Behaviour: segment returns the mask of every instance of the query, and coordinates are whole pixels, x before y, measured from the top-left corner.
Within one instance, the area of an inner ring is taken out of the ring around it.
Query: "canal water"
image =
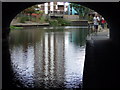
[[[21,30],[11,30],[10,37],[9,41],[10,45],[11,65],[13,70],[14,76],[14,83],[15,83],[17,87],[28,88],[47,88],[45,89],[54,88],[81,88],[82,83],[82,79],[84,63],[85,55],[85,51],[86,37],[88,33],[88,28],[86,27],[72,26],[67,26],[63,27],[50,27],[32,28],[28,28]]]

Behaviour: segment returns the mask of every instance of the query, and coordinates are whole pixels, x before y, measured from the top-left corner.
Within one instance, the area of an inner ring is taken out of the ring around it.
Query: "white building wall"
[[[51,3],[44,3],[44,8],[45,14],[48,14],[49,9],[48,11],[48,8],[49,4],[50,6],[50,11],[54,11],[54,2],[49,2]],[[56,4],[55,9],[58,9],[58,5],[64,5],[64,12],[68,11],[68,8],[66,6],[70,5],[69,4],[68,2],[57,2],[57,6]],[[40,8],[40,5],[39,6]]]
[[[46,8],[44,8],[45,14],[48,14],[48,3],[44,3],[44,7]]]
[[[64,5],[64,2],[57,2],[57,5]]]
[[[54,3],[52,2],[50,2],[50,11],[53,11],[54,9]]]
[[[64,7],[64,12],[65,12],[69,9],[66,7],[70,4],[67,2],[65,2]]]
[[[58,9],[58,5],[56,5],[56,9]]]

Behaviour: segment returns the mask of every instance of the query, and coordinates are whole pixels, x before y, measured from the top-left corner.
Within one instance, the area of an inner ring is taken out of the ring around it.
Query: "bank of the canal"
[[[14,24],[10,24],[13,26],[18,27],[31,27],[44,26],[50,26],[50,24],[48,23],[41,23],[43,24],[39,23],[18,23]]]
[[[30,22],[26,23],[11,23],[12,26],[19,27],[31,27],[44,26],[53,26],[49,23],[39,23],[33,22]],[[71,26],[88,26],[89,24],[88,20],[72,20],[70,21],[69,22],[70,27]],[[64,25],[64,26],[68,26],[69,25]]]

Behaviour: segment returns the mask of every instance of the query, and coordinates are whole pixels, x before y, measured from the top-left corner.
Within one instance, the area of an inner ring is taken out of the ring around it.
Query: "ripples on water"
[[[87,33],[87,29],[83,28],[76,28],[74,27],[70,29],[69,27],[63,28],[58,29],[58,26],[57,29],[52,28],[52,30],[48,28],[40,28],[17,31],[11,31],[10,36],[10,46],[11,62],[15,77],[14,84],[15,82],[17,87],[36,88],[81,88],[82,80],[83,68],[85,56],[85,41]],[[19,82],[21,83],[16,83]]]

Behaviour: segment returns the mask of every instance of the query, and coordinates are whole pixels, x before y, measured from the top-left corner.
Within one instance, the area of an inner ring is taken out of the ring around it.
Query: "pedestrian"
[[[102,16],[101,25],[102,29],[104,29],[104,26],[106,22],[104,18]]]
[[[99,24],[100,26],[100,30],[102,30],[102,16],[100,16],[100,20]]]
[[[94,30],[97,35],[98,29],[99,21],[101,20],[99,18],[96,14],[93,19],[94,29]]]

